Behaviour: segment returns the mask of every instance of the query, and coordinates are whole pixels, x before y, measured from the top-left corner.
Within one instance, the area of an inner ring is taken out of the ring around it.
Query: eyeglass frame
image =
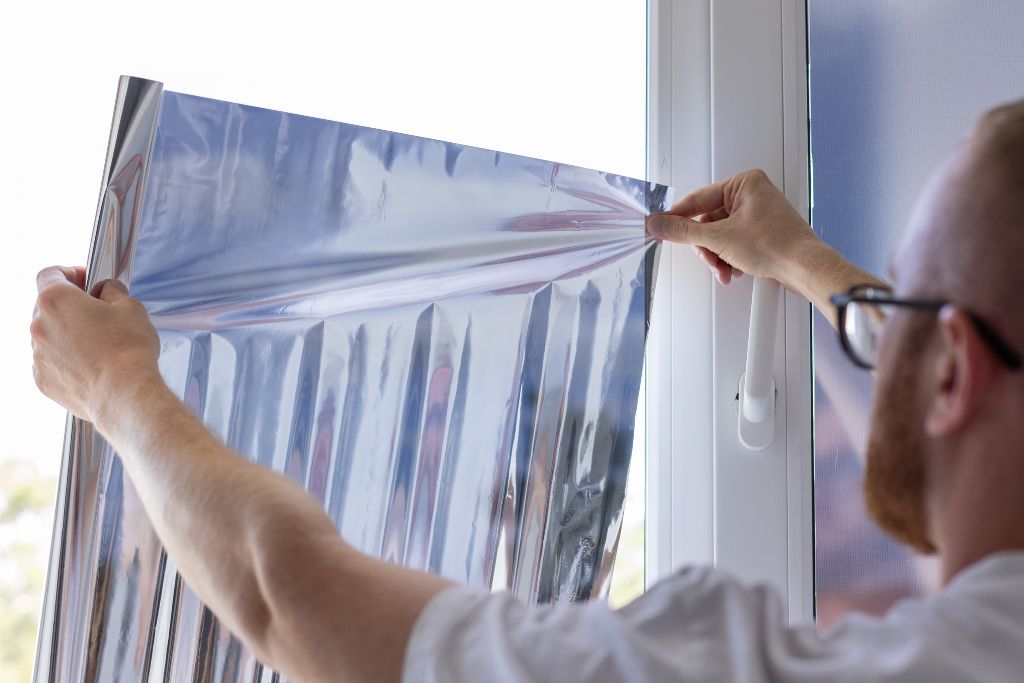
[[[845,294],[833,294],[828,300],[837,308],[837,329],[843,349],[849,359],[857,366],[872,371],[876,365],[864,362],[858,355],[849,339],[845,324],[848,305],[852,303],[898,306],[937,313],[945,306],[954,303],[949,300],[901,298],[889,296],[870,296],[857,293],[867,290],[875,292],[886,292],[876,285],[863,284],[851,287]],[[1022,368],[1022,358],[984,319],[972,311],[965,310],[981,337],[998,358],[1011,370],[1018,371]]]

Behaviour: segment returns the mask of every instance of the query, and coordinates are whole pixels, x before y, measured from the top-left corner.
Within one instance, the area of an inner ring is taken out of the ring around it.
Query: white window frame
[[[783,594],[792,621],[813,619],[813,528],[811,310],[805,299],[786,292],[781,299],[774,369],[777,391],[774,441],[765,451],[749,451],[738,441],[736,392],[744,369],[752,279],[746,276],[726,288],[717,284],[689,248],[665,245],[659,265],[647,359],[646,578],[647,586],[686,564],[714,564],[749,582],[768,583]],[[762,168],[807,219],[809,207],[806,29],[804,0],[648,0],[648,171],[650,179],[671,185],[681,193],[747,169]]]

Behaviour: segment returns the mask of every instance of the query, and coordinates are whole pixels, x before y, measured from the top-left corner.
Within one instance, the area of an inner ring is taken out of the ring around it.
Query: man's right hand
[[[835,325],[828,296],[858,284],[886,284],[850,264],[819,238],[762,170],[751,170],[695,191],[678,201],[669,212],[650,215],[647,221],[647,232],[656,238],[692,245],[721,283],[728,284],[732,278],[743,273],[777,280],[784,286],[810,300]]]
[[[648,232],[654,237],[693,246],[724,285],[735,275],[744,273],[774,279],[791,288],[795,286],[794,266],[798,264],[801,252],[810,245],[821,245],[821,240],[761,170],[751,170],[695,191],[678,201],[668,213],[652,215],[647,221]]]

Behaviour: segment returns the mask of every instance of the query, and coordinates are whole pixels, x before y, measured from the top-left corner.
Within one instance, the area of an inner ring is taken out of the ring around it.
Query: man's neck
[[[1024,483],[1024,453],[1017,444],[1023,443],[1005,432],[1002,439],[985,438],[939,456],[933,463],[935,467],[930,505],[930,515],[934,522],[934,537],[941,554],[942,582],[945,586],[962,570],[993,553],[1009,550],[1024,550],[1024,498],[1021,488]]]

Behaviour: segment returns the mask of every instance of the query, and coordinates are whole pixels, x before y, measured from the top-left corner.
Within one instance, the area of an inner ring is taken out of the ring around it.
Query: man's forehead
[[[929,277],[928,273],[935,272],[927,265],[937,257],[936,247],[941,243],[944,249],[953,247],[949,227],[950,213],[956,211],[955,205],[962,197],[959,187],[970,159],[970,148],[966,141],[958,146],[933,174],[916,201],[904,234],[887,263],[886,272],[893,284],[913,288],[924,285],[923,279]]]

